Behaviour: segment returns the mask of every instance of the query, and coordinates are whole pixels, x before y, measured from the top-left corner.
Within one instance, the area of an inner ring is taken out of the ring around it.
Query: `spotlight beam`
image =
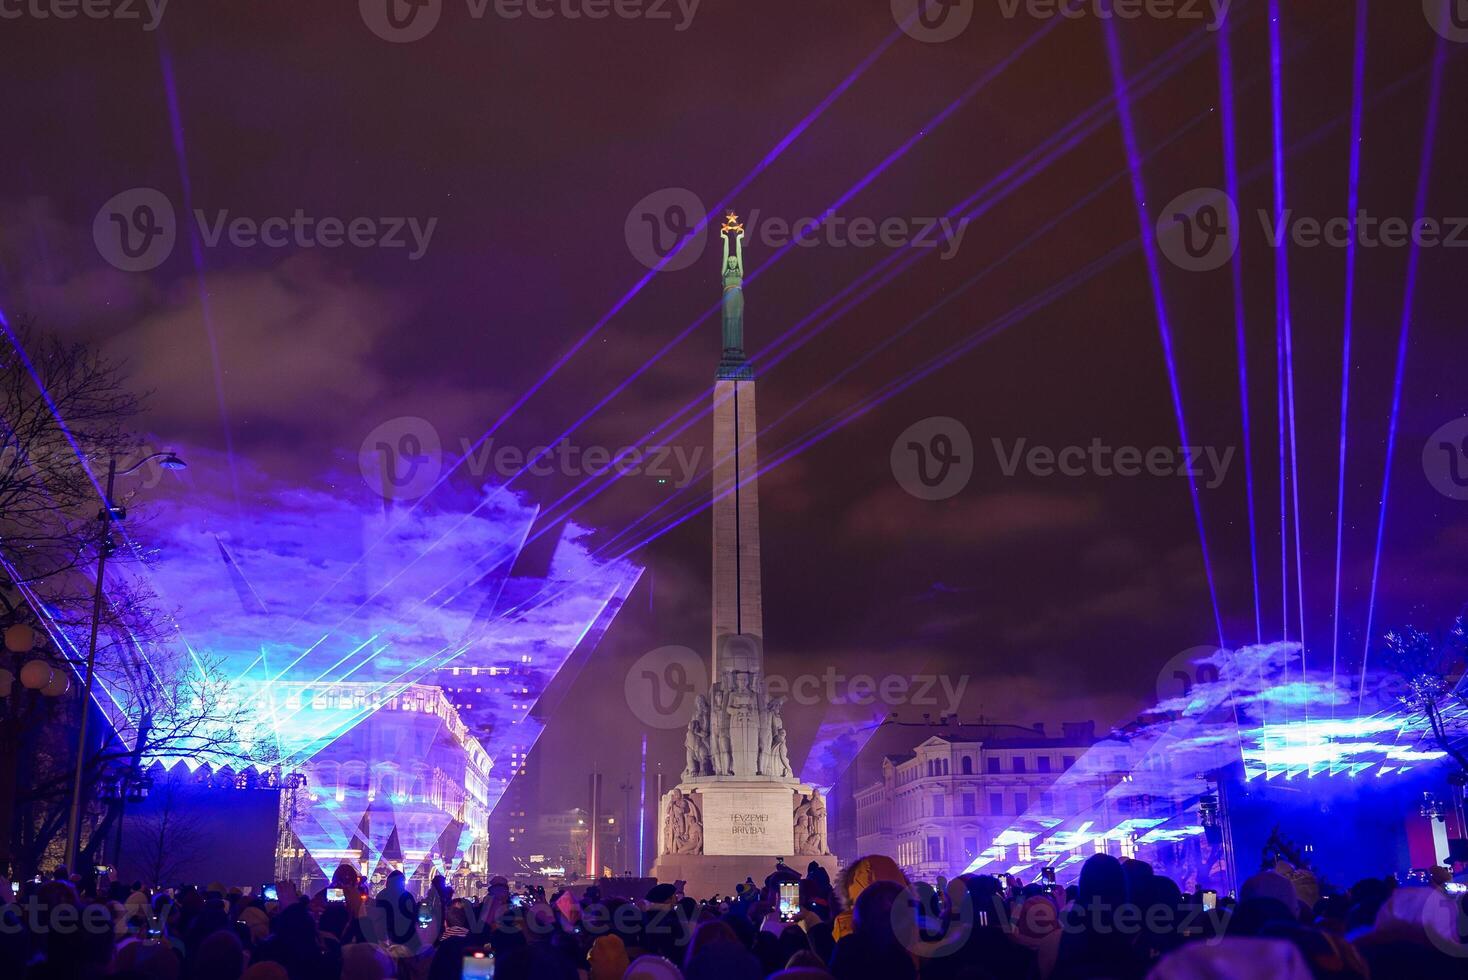
[[[1252,443],[1251,409],[1249,391],[1243,267],[1237,255],[1230,264],[1235,321],[1235,338],[1242,419],[1245,483],[1249,530],[1254,616],[1257,643],[1263,643],[1258,546],[1258,539]],[[1232,20],[1227,18],[1218,31],[1221,119],[1226,192],[1235,203],[1240,200],[1234,76],[1231,33]]]
[[[1361,168],[1361,146],[1363,123],[1363,100],[1369,0],[1357,0],[1353,67],[1351,132],[1350,132],[1347,217],[1350,227],[1346,256],[1338,463],[1334,602],[1332,618],[1332,689],[1336,682],[1339,661],[1341,589],[1349,399],[1357,264],[1357,212],[1359,208]],[[1332,700],[1332,718],[1335,718],[1335,704]]]
[[[1283,470],[1284,434],[1288,429],[1289,463],[1288,481],[1293,505],[1293,524],[1296,564],[1296,585],[1300,633],[1302,683],[1308,674],[1305,614],[1305,595],[1303,585],[1302,517],[1299,503],[1299,478],[1293,357],[1292,308],[1290,292],[1287,239],[1282,237],[1275,247],[1276,326],[1279,336],[1277,343],[1281,358],[1278,376],[1283,379],[1283,416],[1281,420],[1281,503],[1283,512],[1286,476]],[[1282,82],[1282,48],[1279,0],[1269,0],[1269,22],[1273,180],[1273,194],[1276,228],[1283,228],[1286,210],[1286,184],[1284,148]],[[1282,569],[1286,582],[1288,578],[1287,556]],[[1284,537],[1282,521],[1282,548],[1288,550]],[[1308,704],[1304,710],[1308,722]]]
[[[1132,115],[1131,96],[1127,93],[1119,41],[1114,20],[1108,19],[1104,23],[1108,60],[1111,71],[1120,124],[1138,217],[1140,238],[1153,300],[1154,310],[1166,364],[1170,391],[1181,445],[1190,445],[1182,398],[1169,316],[1163,292],[1156,241],[1147,207],[1142,172],[1142,159]],[[1211,558],[1196,477],[1189,467],[1188,483],[1217,632],[1219,646],[1227,648]]]
[[[205,278],[205,266],[199,232],[195,223],[183,222],[188,229],[201,317],[209,347],[212,375],[237,513],[243,509],[233,444],[232,431],[224,391],[222,366]],[[171,55],[160,31],[157,48],[164,85],[174,153],[179,174],[185,213],[193,213],[192,189],[176,82]]]
[[[1391,482],[1391,471],[1397,434],[1411,323],[1420,266],[1420,251],[1415,235],[1409,254],[1400,325],[1381,494],[1368,602],[1358,702],[1363,698],[1372,637],[1371,633],[1378,585]],[[1447,57],[1447,41],[1441,35],[1435,45],[1429,100],[1424,127],[1423,146],[1414,201],[1414,223],[1423,216],[1430,185],[1432,160],[1436,144],[1444,69]]]

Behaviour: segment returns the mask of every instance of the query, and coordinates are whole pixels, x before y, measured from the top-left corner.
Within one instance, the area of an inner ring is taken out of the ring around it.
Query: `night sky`
[[[219,495],[215,530],[227,535],[258,483],[361,494],[357,450],[377,425],[421,416],[455,455],[544,382],[494,433],[494,446],[529,450],[556,438],[635,372],[646,369],[570,436],[578,446],[625,447],[692,401],[706,408],[719,351],[717,241],[686,268],[647,276],[636,205],[685,188],[710,208],[759,167],[729,206],[763,221],[816,217],[913,140],[836,212],[876,223],[941,216],[987,185],[993,201],[948,256],[938,247],[826,323],[806,317],[893,252],[825,241],[777,255],[755,224],[746,243],[746,342],[756,358],[796,325],[807,340],[760,374],[761,451],[770,459],[1117,249],[1140,242],[1102,22],[1007,17],[999,0],[974,0],[970,24],[954,39],[927,44],[899,32],[886,2],[709,0],[664,19],[507,19],[448,0],[432,33],[410,44],[383,41],[349,3],[173,2],[156,30],[122,19],[0,18],[0,63],[9,139],[0,160],[0,310],[128,358],[138,388],[153,390],[145,425],[153,443],[193,449],[188,477],[152,490],[161,521],[192,483],[246,489]],[[994,445],[1174,447],[1181,444],[1143,249],[1137,247],[795,454],[761,479],[768,670],[927,673],[970,677],[962,714],[1005,721],[1124,720],[1154,700],[1157,672],[1178,650],[1219,641],[1187,478],[1005,474]],[[1466,413],[1461,292],[1467,251],[1427,246],[1419,257],[1373,631],[1408,622],[1438,630],[1468,598],[1468,502],[1438,490],[1423,463],[1429,435]],[[632,554],[647,571],[541,738],[544,806],[579,804],[592,763],[615,775],[636,769],[641,728],[620,697],[624,672],[644,652],[671,643],[707,651],[710,530],[705,511]],[[1160,256],[1159,269],[1190,444],[1234,455],[1221,483],[1198,489],[1227,643],[1257,638],[1231,269],[1187,272]],[[1371,216],[1412,219],[1435,50],[1445,59],[1426,216],[1468,215],[1461,179],[1468,46],[1438,36],[1415,0],[1370,3],[1359,198]],[[1240,0],[1230,11],[1239,139],[1240,224],[1263,639],[1279,639],[1282,621],[1274,254],[1257,214],[1272,207],[1268,3]],[[1346,250],[1324,246],[1289,250],[1299,507],[1307,659],[1328,670],[1332,648]],[[1339,658],[1342,673],[1359,672],[1410,247],[1359,249],[1347,442]],[[1216,34],[1200,20],[1140,19],[1115,25],[1128,76],[1176,49],[1164,76],[1132,105],[1151,220],[1178,194],[1225,184]],[[1287,206],[1322,220],[1347,213],[1354,3],[1286,2],[1281,23]],[[233,217],[410,218],[433,231],[424,248],[249,246],[189,242],[188,210]],[[173,253],[148,272],[115,269],[95,244],[92,221],[110,198],[135,187],[161,190],[181,216]],[[974,441],[972,480],[946,501],[917,500],[895,480],[889,456],[899,433],[933,415],[958,419]],[[677,492],[676,482],[629,475],[573,513],[595,547]],[[554,525],[579,477],[525,475],[513,484]],[[1090,133],[1032,174],[1008,170],[1092,108]],[[680,503],[707,493],[709,421],[702,416],[671,442],[704,467]],[[787,712],[795,758],[806,752],[821,712]],[[681,766],[681,734],[652,732],[651,758]],[[1291,523],[1289,637],[1301,630]],[[773,159],[770,152],[847,80],[850,84]],[[873,355],[860,360],[944,299],[946,305]],[[702,316],[686,340],[648,361]]]

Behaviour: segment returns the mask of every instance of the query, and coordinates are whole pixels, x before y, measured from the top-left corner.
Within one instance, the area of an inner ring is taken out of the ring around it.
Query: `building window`
[[[1042,755],[1037,758],[1037,771],[1041,773],[1049,773],[1051,770],[1051,758],[1047,755]]]
[[[1068,769],[1075,765],[1076,760],[1076,756],[1066,755],[1062,758],[1063,769]]]
[[[932,836],[927,838],[928,852],[928,860],[935,862],[942,860],[941,845],[942,841],[940,837]]]
[[[974,794],[962,794],[961,800],[962,814],[965,816],[972,816],[976,815],[976,802]]]
[[[1015,757],[1013,761],[1013,772],[1018,773],[1022,773],[1026,772],[1026,760],[1022,757]]]
[[[1015,802],[1015,813],[1022,814],[1028,809],[1028,799],[1026,793],[1016,793],[1014,798]]]
[[[975,856],[978,850],[977,843],[977,838],[973,837],[963,837],[963,845],[966,856],[970,857]]]
[[[1003,813],[1003,799],[1002,794],[995,793],[990,795],[990,813],[993,815],[999,815]]]
[[[933,811],[933,815],[940,817],[945,816],[945,798],[940,794],[932,796]]]
[[[1000,759],[996,756],[990,756],[987,760],[987,771],[990,773],[1001,773]]]
[[[973,775],[973,761],[971,756],[963,756],[961,763],[961,771],[963,775]]]

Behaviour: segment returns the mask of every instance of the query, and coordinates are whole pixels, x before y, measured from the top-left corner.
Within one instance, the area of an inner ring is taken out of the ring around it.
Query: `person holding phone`
[[[355,918],[361,914],[362,906],[362,896],[358,871],[351,865],[343,861],[335,871],[328,886],[315,894],[312,899],[312,904],[318,916],[325,905],[335,900],[346,905],[351,918]]]
[[[374,917],[380,919],[383,931],[383,938],[394,944],[408,944],[418,932],[420,927],[431,930],[434,924],[433,909],[426,903],[420,905],[406,888],[406,880],[402,871],[394,871],[389,876],[373,904]],[[427,912],[427,923],[420,923],[420,914]],[[437,936],[430,934],[423,937],[425,941],[432,942]]]

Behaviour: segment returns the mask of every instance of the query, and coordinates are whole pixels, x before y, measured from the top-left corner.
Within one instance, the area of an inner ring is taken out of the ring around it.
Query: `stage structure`
[[[568,662],[580,662],[598,642],[642,572],[634,563],[595,556],[585,528],[569,522],[548,530],[538,525],[539,507],[502,487],[447,480],[422,499],[396,500],[387,485],[374,493],[355,474],[328,474],[329,492],[241,468],[239,493],[250,505],[239,509],[226,460],[192,448],[194,485],[187,496],[161,503],[148,535],[158,559],[108,568],[107,599],[121,608],[130,593],[149,593],[168,614],[161,628],[118,640],[130,655],[99,662],[95,699],[118,740],[132,751],[142,724],[178,727],[166,712],[190,710],[183,698],[157,696],[195,683],[216,700],[219,713],[243,712],[246,722],[222,732],[200,724],[196,740],[176,741],[162,760],[141,752],[140,769],[173,769],[180,758],[201,780],[226,771],[281,787],[278,868],[296,879],[320,880],[344,860],[378,880],[395,868],[424,883],[436,871],[469,883],[486,879],[487,820],[517,771],[512,759],[534,744],[544,725],[535,704]],[[52,633],[74,664],[83,662],[86,638],[51,623]],[[227,813],[229,793],[199,798]],[[411,445],[393,444],[399,469]],[[445,690],[449,677],[472,691]],[[363,459],[363,471],[378,470],[375,459]],[[45,596],[27,596],[44,613]],[[369,443],[363,457],[383,448]]]
[[[748,876],[761,883],[780,857],[802,871],[811,860],[824,865],[834,878],[837,864],[828,847],[825,794],[792,774],[781,699],[768,696],[764,688],[755,376],[743,350],[743,228],[731,211],[722,227],[722,353],[716,376],[713,417],[712,684],[707,694],[700,694],[685,737],[686,759],[681,781],[658,802],[658,856],[652,872],[662,882],[683,881],[688,895],[727,893]]]
[[[1161,700],[1152,711],[1102,740],[1055,780],[1047,806],[1035,806],[1005,829],[966,870],[970,873],[1014,873],[1029,881],[1048,865],[1072,876],[1093,852],[1143,858],[1184,886],[1233,889],[1259,868],[1258,833],[1247,832],[1236,842],[1231,809],[1242,806],[1244,796],[1271,798],[1267,789],[1314,805],[1335,800],[1337,813],[1347,808],[1357,785],[1369,779],[1375,790],[1386,787],[1384,780],[1446,782],[1445,754],[1433,744],[1423,718],[1406,714],[1384,693],[1362,704],[1350,682],[1301,671],[1299,643],[1281,642],[1200,653],[1188,671],[1194,679],[1178,696]],[[1318,828],[1301,821],[1293,835],[1305,844],[1334,838],[1339,820],[1323,818]],[[1468,713],[1457,709],[1445,721],[1452,732],[1468,731]],[[1389,692],[1385,678],[1376,678],[1371,690]]]

